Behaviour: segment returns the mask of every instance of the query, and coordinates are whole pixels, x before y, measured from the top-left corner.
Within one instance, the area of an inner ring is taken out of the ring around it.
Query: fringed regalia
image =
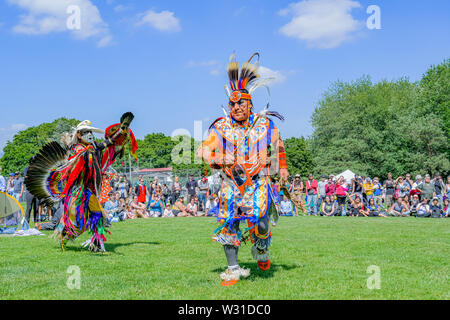
[[[43,204],[50,204],[63,200],[64,208],[64,213],[56,232],[59,236],[62,250],[68,239],[72,241],[89,229],[92,233],[92,238],[83,244],[93,251],[105,251],[104,245],[106,232],[103,211],[99,198],[103,179],[107,169],[113,164],[117,157],[123,155],[125,146],[129,141],[131,152],[135,155],[137,148],[136,141],[132,132],[128,127],[134,117],[130,112],[122,116],[121,123],[110,126],[105,133],[105,140],[101,142],[86,143],[75,138],[78,131],[86,127],[90,130],[95,129],[90,126],[89,120],[81,123],[71,138],[74,143],[68,146],[55,141],[45,145],[33,159],[30,163],[27,177],[25,182],[29,191],[39,198]]]
[[[268,111],[266,107],[261,113],[250,112],[247,120],[238,122],[225,110],[225,117],[219,118],[211,125],[207,139],[202,143],[201,152],[204,161],[213,169],[220,170],[223,180],[219,194],[220,200],[219,206],[218,221],[220,225],[214,232],[213,240],[224,246],[229,264],[228,275],[221,274],[223,280],[237,279],[234,275],[230,276],[233,272],[232,265],[237,263],[237,248],[249,239],[253,242],[252,254],[261,269],[266,271],[270,266],[270,260],[269,250],[272,240],[270,224],[275,225],[278,219],[279,204],[278,199],[274,194],[274,183],[272,177],[282,168],[287,168],[284,146],[278,130],[269,116],[274,116],[282,120],[282,116],[275,112]],[[256,88],[267,85],[271,79],[260,79],[257,72],[258,64],[249,64],[255,54],[248,62],[244,64],[239,73],[239,66],[233,55],[228,66],[231,91],[225,86],[230,102],[236,103],[243,99],[251,100],[251,94]],[[235,164],[231,166],[223,166],[223,160],[228,155],[233,155]],[[236,258],[230,257],[228,252],[230,247],[234,247]],[[247,228],[242,231],[238,224],[247,221]],[[235,269],[240,270],[241,276],[246,273],[244,269]]]

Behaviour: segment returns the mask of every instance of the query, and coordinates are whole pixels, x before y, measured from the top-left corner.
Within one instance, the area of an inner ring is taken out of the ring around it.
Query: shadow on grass
[[[278,264],[272,263],[270,269],[266,271],[260,270],[258,266],[256,261],[252,263],[246,262],[238,264],[243,268],[250,269],[250,276],[245,280],[254,281],[260,278],[264,279],[273,277],[275,273],[282,270],[286,270],[286,271],[294,269],[303,267],[302,265],[296,264],[287,265],[285,264]],[[215,273],[220,273],[224,271],[224,269],[215,269],[211,271]]]
[[[105,245],[106,253],[93,253],[93,254],[101,256],[102,255],[114,254],[119,255],[124,255],[124,254],[116,252],[116,249],[122,247],[126,247],[139,244],[150,245],[158,245],[162,243],[158,242],[139,242],[117,243],[107,243],[106,241]],[[80,244],[78,245],[71,245],[66,246],[65,251],[84,252],[88,252],[90,251],[86,248],[82,248]]]

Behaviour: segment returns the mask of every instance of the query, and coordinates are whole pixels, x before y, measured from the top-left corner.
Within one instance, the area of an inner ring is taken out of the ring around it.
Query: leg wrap
[[[230,245],[223,245],[228,264],[229,267],[238,266],[238,253],[239,247],[237,247]]]

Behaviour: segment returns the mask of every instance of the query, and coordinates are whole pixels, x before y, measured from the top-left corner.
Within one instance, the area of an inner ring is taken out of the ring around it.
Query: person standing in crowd
[[[325,187],[326,196],[329,196],[332,201],[334,202],[335,198],[335,191],[336,187],[333,181],[333,180],[332,176],[329,176],[328,181]]]
[[[145,186],[143,178],[140,178],[138,182],[138,184],[135,188],[135,194],[138,198],[138,202],[144,205],[147,200],[147,197],[149,194],[148,188]]]
[[[7,181],[6,180],[3,176],[4,175],[0,175],[0,191],[2,192],[6,192]]]
[[[164,183],[162,187],[162,193],[163,197],[162,199],[165,205],[166,203],[166,206],[169,199],[169,189],[166,183]]]
[[[24,191],[24,196],[26,203],[26,209],[25,218],[28,224],[30,223],[30,218],[31,212],[33,209],[33,219],[35,226],[35,228],[38,227],[38,215],[40,203],[39,199],[32,194],[27,190]],[[24,171],[24,177],[27,177],[28,166]]]
[[[380,184],[378,176],[373,179],[373,193],[374,201],[377,206],[381,206],[383,201],[382,196],[383,189],[381,184]]]
[[[362,178],[355,174],[353,179],[352,180],[352,189],[351,189],[353,194],[357,194],[362,200],[363,182]]]
[[[384,181],[383,187],[385,191],[385,205],[386,209],[389,209],[393,204],[393,200],[395,189],[395,183],[393,179],[392,178],[392,172],[391,174],[389,171],[387,180]]]
[[[318,197],[317,210],[319,213],[322,202],[325,200],[326,192],[326,184],[327,186],[326,176],[322,174],[321,179],[318,183]]]
[[[8,179],[7,183],[7,187],[6,189],[8,194],[14,197],[14,182],[13,184],[14,177],[14,173],[11,173]]]
[[[308,216],[313,214],[313,215],[317,216],[317,206],[318,188],[318,184],[317,180],[313,179],[313,175],[311,172],[308,176],[308,181],[307,179],[306,183],[307,203]]]
[[[427,174],[425,177],[425,179],[421,184],[417,186],[417,189],[421,191],[422,197],[422,198],[431,199],[433,198],[435,191],[434,185],[431,183],[431,179],[429,175]]]
[[[155,189],[159,186],[160,188],[159,178],[156,176],[153,181],[153,182],[149,184],[149,196],[150,196],[154,193]]]
[[[336,194],[338,205],[337,211],[336,214],[339,215],[344,215],[346,214],[345,210],[345,206],[346,198],[348,194],[347,192],[348,190],[345,185],[345,178],[341,176],[337,181],[336,184]]]
[[[204,175],[198,185],[199,190],[198,194],[199,204],[199,211],[205,211],[206,199],[208,195],[209,189],[209,185],[207,176],[206,178]]]
[[[20,202],[22,198],[24,190],[24,182],[23,178],[21,178],[20,172],[16,172],[15,175],[13,182],[13,195],[16,200]]]
[[[181,194],[181,191],[182,187],[180,182],[179,181],[179,177],[177,176],[175,176],[175,180],[172,186],[172,200],[174,204],[177,201]]]
[[[407,173],[405,176],[405,183],[407,183],[409,187],[409,190],[412,190],[413,189],[413,185],[414,183],[411,179],[411,174]]]
[[[435,175],[434,184],[434,197],[437,197],[440,205],[442,206],[443,202],[443,198],[445,190],[445,186],[446,187],[443,181],[441,176],[438,174]]]
[[[450,197],[450,176],[448,176],[447,179],[447,183],[445,187],[445,194],[447,199],[449,199]]]
[[[304,206],[303,197],[303,193],[304,187],[303,182],[299,174],[296,174],[289,191],[296,210],[296,215],[300,215],[300,210],[299,212],[300,208],[304,217],[306,213],[306,211]]]
[[[197,192],[198,184],[196,180],[195,181],[194,176],[195,175],[191,174],[189,176],[189,181],[187,182],[185,187],[186,187],[188,195],[188,202],[192,202],[190,201],[196,196]]]
[[[409,195],[410,189],[408,183],[407,183],[404,181],[402,176],[400,176],[396,179],[395,188],[396,186],[396,190],[395,194],[397,198],[403,198],[406,196],[404,195]]]
[[[122,176],[120,176],[117,182],[116,184],[115,182],[115,190],[120,194],[120,198],[123,199],[127,199],[129,195],[128,192],[127,183],[124,177]]]
[[[363,192],[365,196],[366,204],[368,204],[370,200],[373,196],[374,189],[374,185],[369,177],[367,177],[364,184],[363,185]]]
[[[412,190],[417,190],[417,188],[423,181],[422,182],[422,177],[419,173],[419,175],[416,175],[416,176],[415,180],[416,179],[412,186]]]

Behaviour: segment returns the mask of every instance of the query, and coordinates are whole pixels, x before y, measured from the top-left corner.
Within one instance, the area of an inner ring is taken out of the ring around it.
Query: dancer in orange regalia
[[[228,263],[228,268],[220,275],[224,283],[238,280],[249,275],[249,270],[241,268],[238,263],[238,250],[242,242],[250,239],[253,244],[251,252],[261,270],[268,270],[270,266],[270,256],[269,249],[272,239],[270,224],[276,224],[278,217],[279,203],[273,192],[273,183],[271,176],[278,173],[283,181],[287,181],[289,174],[287,170],[285,149],[278,130],[269,116],[274,116],[282,120],[282,116],[266,109],[259,113],[254,112],[251,94],[256,88],[267,85],[271,79],[261,79],[258,74],[258,62],[252,65],[251,61],[255,57],[260,57],[257,52],[240,68],[233,55],[228,66],[228,72],[230,83],[230,88],[226,87],[229,100],[228,104],[229,108],[226,116],[218,119],[211,125],[208,136],[198,151],[198,156],[202,158],[211,168],[220,170],[223,180],[220,192],[220,198],[218,218],[220,225],[216,231],[213,239],[223,245]],[[239,226],[241,221],[247,221],[247,228],[242,232]]]

